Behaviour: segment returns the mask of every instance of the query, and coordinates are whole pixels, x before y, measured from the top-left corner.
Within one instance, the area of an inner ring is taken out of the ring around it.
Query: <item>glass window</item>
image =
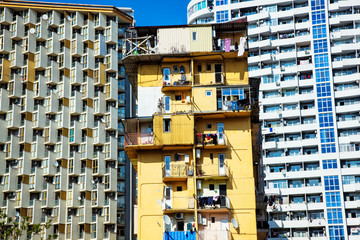
[[[340,192],[326,192],[326,207],[341,207],[341,201]]]
[[[324,9],[323,11],[319,11],[315,12],[312,13],[312,21],[313,25],[320,24],[325,24],[326,22],[326,17]]]
[[[318,54],[320,55],[315,55],[315,66],[316,68],[327,67],[329,66],[329,61],[328,54]]]
[[[320,25],[316,26],[313,26],[313,38],[316,39],[325,38],[327,37],[326,30],[326,25]]]
[[[229,20],[229,14],[227,10],[223,11],[220,11],[216,12],[216,22],[218,23],[225,22]]]
[[[333,190],[339,190],[339,177],[337,176],[324,176],[325,189],[326,191]]]
[[[314,40],[314,53],[321,53],[328,52],[328,48],[327,39],[323,39],[321,40]]]
[[[334,129],[321,129],[320,131],[321,143],[324,143],[335,142],[335,136]]]
[[[330,160],[323,160],[323,169],[336,169],[337,167],[337,161],[334,159]]]
[[[331,224],[339,224],[343,223],[342,214],[342,213],[341,209],[327,209],[328,223]]]
[[[344,227],[342,226],[330,226],[329,228],[330,240],[343,240],[345,235],[344,234]]]
[[[332,113],[326,113],[322,114],[319,114],[319,121],[320,127],[330,127],[334,126],[333,115]]]
[[[320,10],[325,9],[325,0],[311,0],[311,10]]]
[[[228,0],[216,0],[216,6],[224,5],[228,4]]]
[[[317,84],[317,97],[326,97],[331,96],[331,87],[329,82],[325,83]]]
[[[327,98],[323,99],[318,99],[318,111],[321,112],[327,112],[332,111],[332,107],[331,98]]]
[[[321,146],[321,150],[323,154],[326,153],[335,153],[336,151],[336,149],[335,144],[322,144]]]
[[[317,69],[315,74],[316,76],[316,82],[323,82],[330,81],[330,76],[329,69],[327,68],[323,69]]]

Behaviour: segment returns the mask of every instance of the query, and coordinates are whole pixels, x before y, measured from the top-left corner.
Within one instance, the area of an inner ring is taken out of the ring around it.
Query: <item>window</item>
[[[207,90],[206,92],[205,90],[205,95],[208,96],[212,96],[212,91],[211,90]]]
[[[327,67],[329,66],[329,61],[328,54],[318,54],[320,55],[315,55],[315,66],[316,68]]]
[[[324,176],[325,187],[325,191],[334,190],[339,190],[339,180],[338,176]]]
[[[171,130],[171,119],[165,119],[163,120],[164,130],[165,134],[166,132],[170,132]]]
[[[317,97],[326,97],[331,96],[331,87],[329,82],[325,83],[317,84]]]
[[[96,224],[91,224],[91,238],[96,238]]]
[[[164,110],[166,113],[170,112],[170,96],[164,96]]]
[[[163,79],[166,81],[170,81],[170,68],[163,68]]]
[[[223,11],[220,11],[216,12],[216,22],[218,23],[225,22],[229,20],[229,14],[227,10]]]
[[[216,6],[224,5],[228,4],[228,0],[216,0]]]
[[[58,189],[60,189],[60,176],[58,175],[56,176],[55,177],[55,187],[56,191]]]
[[[312,24],[314,25],[321,24],[325,24],[326,22],[326,17],[324,9],[323,11],[319,11],[315,12],[312,13]]]
[[[209,122],[206,126],[207,129],[212,129],[212,124],[210,123]]]
[[[318,99],[318,111],[321,112],[327,112],[332,111],[332,107],[331,98],[327,98],[323,99]]]
[[[321,143],[326,143],[335,142],[335,136],[334,129],[321,129],[320,132]]]
[[[333,115],[332,113],[325,113],[323,114],[319,114],[319,123],[321,128],[324,127],[330,127],[334,126]]]
[[[177,191],[182,191],[182,186],[177,186]]]
[[[328,223],[331,224],[339,224],[343,223],[342,214],[342,213],[341,209],[327,209]]]
[[[206,69],[207,71],[211,71],[211,64],[206,64]]]
[[[315,55],[317,53],[321,53],[328,52],[328,48],[327,39],[323,39],[321,40],[314,40],[314,51]]]
[[[341,207],[341,201],[340,192],[326,192],[326,207]]]
[[[326,30],[326,25],[320,25],[316,26],[313,26],[313,38],[316,39],[325,38],[327,37]]]
[[[197,40],[197,32],[192,32],[192,40],[195,41]]]
[[[175,100],[177,101],[181,101],[182,99],[181,95],[175,95]]]
[[[345,235],[344,234],[344,227],[342,226],[330,226],[329,228],[330,240],[343,240]],[[311,0],[313,1],[315,0]]]
[[[330,81],[330,76],[329,69],[327,68],[323,69],[317,69],[315,74],[316,76],[316,82],[323,82]]]
[[[330,160],[323,160],[323,169],[336,169],[337,167],[337,161],[334,159]]]
[[[321,148],[322,153],[332,153],[336,152],[336,149],[335,144],[323,144],[322,143]]]
[[[215,190],[215,185],[213,184],[209,184],[209,190]]]
[[[325,9],[325,0],[311,0],[311,10],[320,10]]]

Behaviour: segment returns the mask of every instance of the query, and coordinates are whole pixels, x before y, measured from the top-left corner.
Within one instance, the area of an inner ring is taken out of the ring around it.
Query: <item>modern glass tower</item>
[[[198,24],[209,21],[214,22],[230,21],[246,17],[248,22],[249,50],[248,67],[250,79],[259,82],[259,100],[262,142],[262,160],[265,183],[265,193],[268,199],[269,238],[335,239],[359,239],[360,191],[360,159],[358,154],[360,150],[360,99],[359,84],[360,1],[350,0],[319,0],[237,1],[233,0],[197,1],[193,0],[188,4],[188,23]]]

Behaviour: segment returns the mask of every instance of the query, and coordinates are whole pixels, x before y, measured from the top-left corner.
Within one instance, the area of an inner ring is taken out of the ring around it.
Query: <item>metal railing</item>
[[[194,175],[193,166],[188,164],[175,164],[171,163],[173,164],[164,164],[162,168],[163,179],[164,178],[186,178]]]
[[[154,134],[152,133],[126,133],[125,135],[124,142],[123,146],[139,145],[143,145],[154,144]]]

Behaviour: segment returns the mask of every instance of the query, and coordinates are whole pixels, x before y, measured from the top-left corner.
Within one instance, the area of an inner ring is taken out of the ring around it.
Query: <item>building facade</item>
[[[359,105],[359,80],[360,2],[352,0],[271,1],[213,1],[213,7],[198,7],[199,1],[191,1],[188,8],[188,21],[192,23],[201,23],[203,18],[209,15],[213,16],[212,21],[220,21],[246,17],[248,22],[249,48],[249,78],[260,83],[259,95],[263,162],[266,186],[265,191],[269,198],[268,205],[270,230],[269,237],[276,239],[286,237],[326,239],[360,239],[359,216],[360,185],[359,162]]]
[[[186,239],[257,239],[255,184],[253,170],[251,124],[250,89],[248,83],[247,62],[244,42],[240,43],[240,39],[245,40],[246,24],[242,22],[227,24],[194,26],[136,27],[131,39],[136,46],[136,51],[128,52],[124,60],[125,68],[131,83],[137,87],[138,105],[138,118],[127,119],[125,127],[125,150],[138,174],[137,239]],[[213,43],[226,40],[224,47],[214,47]]]
[[[42,238],[54,233],[61,239],[125,239],[126,222],[125,217],[125,171],[126,159],[123,149],[122,140],[124,134],[120,119],[125,118],[125,95],[126,85],[125,72],[121,62],[124,31],[133,24],[132,10],[107,6],[9,1],[0,3],[0,123],[3,133],[0,137],[1,184],[0,189],[1,211],[19,221],[28,216],[31,224],[44,223],[51,219],[53,226],[41,232]]]

